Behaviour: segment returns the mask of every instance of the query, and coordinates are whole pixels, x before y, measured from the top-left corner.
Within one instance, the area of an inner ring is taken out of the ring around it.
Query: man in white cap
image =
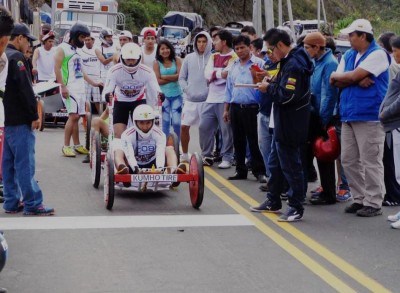
[[[336,72],[332,73],[330,80],[331,84],[342,89],[340,100],[340,113],[342,124],[342,132],[341,136],[342,148],[341,160],[354,198],[354,203],[344,209],[346,213],[355,213],[359,216],[366,217],[382,215],[381,207],[384,194],[384,171],[382,159],[383,158],[384,140],[385,134],[378,118],[379,108],[388,88],[390,57],[374,40],[372,27],[369,21],[365,19],[357,19],[348,28],[341,30],[341,33],[348,34],[350,42],[352,48],[346,52],[341,60]]]
[[[133,39],[132,35],[130,31],[124,30],[123,32],[122,30],[118,36],[120,45],[120,48],[117,48],[117,50],[114,54],[113,56],[113,60],[114,64],[116,64],[120,62],[120,51],[123,46],[127,43],[129,43],[133,41]]]
[[[54,66],[55,65],[54,60],[56,49],[54,46],[55,38],[55,34],[53,31],[49,31],[48,33],[41,38],[42,46],[38,47],[34,52],[32,60],[32,66],[33,64],[32,73],[33,75],[37,75],[37,81],[55,81],[55,77]]]

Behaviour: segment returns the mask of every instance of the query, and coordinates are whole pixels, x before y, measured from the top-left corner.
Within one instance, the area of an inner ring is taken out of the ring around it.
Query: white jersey
[[[95,53],[95,48],[89,49],[85,46],[81,49],[76,50],[80,56],[81,56],[85,73],[94,80],[98,80],[100,77],[100,63],[101,63]]]
[[[3,103],[2,95],[4,94],[5,90],[7,76],[8,70],[8,61],[7,57],[5,53],[3,53],[0,57],[0,92],[2,93],[0,97],[0,127],[4,127],[4,118],[5,120]]]
[[[122,148],[129,164],[133,170],[136,166],[140,167],[148,164],[155,160],[156,162],[156,168],[160,168],[165,167],[165,160],[166,138],[165,134],[161,130],[161,129],[154,125],[150,131],[150,135],[146,138],[141,137],[134,127],[130,127],[123,132],[121,136]]]
[[[116,49],[114,46],[108,47],[100,46],[98,49],[104,57],[106,59],[108,59],[112,57],[116,51]],[[106,65],[100,62],[100,78],[104,81],[106,80],[107,74],[109,70],[114,64],[114,62],[111,62]]]
[[[67,43],[63,43],[58,46],[64,51],[64,57],[61,70],[64,85],[66,85],[70,93],[74,97],[78,95],[85,99],[85,86],[83,73],[82,68],[82,64],[83,64],[81,56],[77,53],[76,48]]]
[[[146,55],[144,45],[142,48],[142,63],[146,65],[152,69],[153,69],[153,65],[155,60],[156,60],[156,54],[157,46],[155,46],[153,52],[151,54],[147,54]]]
[[[115,92],[115,100],[121,102],[132,102],[145,99],[149,105],[153,106],[157,105],[158,94],[161,90],[157,81],[154,71],[142,64],[139,64],[137,71],[132,74],[126,71],[121,63],[118,63],[109,70],[108,74],[103,92],[103,99],[105,94]]]
[[[54,70],[55,60],[55,55],[57,48],[53,46],[50,50],[46,50],[43,46],[39,46],[37,50],[39,50],[39,56],[37,60],[37,62],[38,80],[43,81],[53,80],[54,81],[56,79]]]

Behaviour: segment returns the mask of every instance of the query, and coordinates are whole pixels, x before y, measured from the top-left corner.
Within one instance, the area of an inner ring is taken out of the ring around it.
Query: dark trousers
[[[302,159],[302,149],[301,145],[295,146],[287,145],[275,141],[273,137],[271,152],[268,162],[268,167],[271,173],[268,183],[268,187],[269,191],[267,195],[268,199],[275,205],[281,206],[281,201],[280,196],[284,187],[284,181],[286,180],[289,186],[288,194],[289,206],[293,207],[301,211],[303,210],[302,202],[305,194],[304,177]]]
[[[252,171],[255,176],[264,175],[266,171],[261,153],[258,146],[257,120],[258,108],[258,104],[246,105],[242,106],[238,104],[231,104],[230,109],[230,117],[233,135],[233,140],[235,152],[236,162],[237,163],[236,168],[237,173],[246,175],[248,170],[245,164],[246,150],[246,146],[248,141],[251,157],[251,165]]]
[[[384,167],[384,181],[386,189],[386,193],[384,199],[385,201],[396,202],[400,203],[400,186],[396,180],[394,160],[393,153],[393,139],[391,138],[392,134],[387,132],[384,147],[383,163]],[[387,139],[389,135],[391,137]]]
[[[324,192],[320,196],[329,201],[336,201],[336,193],[335,170],[335,162],[323,162],[317,159],[317,161],[320,177],[320,181]],[[316,139],[320,136],[327,136],[326,131],[324,130],[319,117],[313,114],[310,117],[309,137],[308,152],[307,150],[308,162],[311,155],[311,165],[314,157],[313,150],[313,145]]]

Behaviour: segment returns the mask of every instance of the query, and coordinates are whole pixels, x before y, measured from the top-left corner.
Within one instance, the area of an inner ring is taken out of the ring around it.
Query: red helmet
[[[340,154],[340,144],[335,128],[336,127],[330,126],[327,131],[328,139],[326,139],[322,137],[318,137],[314,143],[313,148],[315,157],[319,160],[325,162],[332,162],[336,159],[337,159]]]

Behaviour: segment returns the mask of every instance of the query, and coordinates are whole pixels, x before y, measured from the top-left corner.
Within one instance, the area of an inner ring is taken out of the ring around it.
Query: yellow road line
[[[339,292],[357,292],[337,277],[330,272],[328,270],[291,243],[278,233],[273,230],[270,227],[244,208],[207,179],[205,181],[205,186],[209,189],[221,199],[239,213],[245,216],[254,223],[256,227],[277,244],[315,274],[336,290]]]
[[[391,291],[359,270],[355,267],[337,255],[290,224],[276,221],[278,215],[264,213],[263,215],[271,220],[275,224],[290,234],[298,240],[345,273],[366,288],[373,292],[388,293]],[[206,173],[213,177],[213,178],[226,187],[240,198],[251,206],[259,205],[257,201],[256,201],[247,194],[241,190],[210,168],[205,168]]]

